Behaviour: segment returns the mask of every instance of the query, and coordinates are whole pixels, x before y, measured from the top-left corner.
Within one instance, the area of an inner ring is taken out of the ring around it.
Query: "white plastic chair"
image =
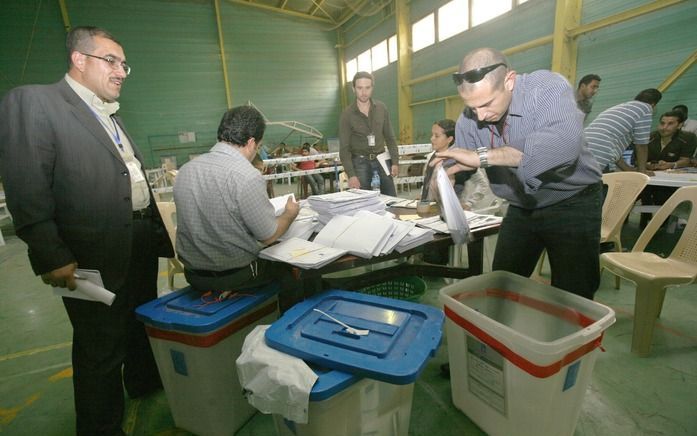
[[[641,356],[649,355],[656,318],[660,315],[667,287],[692,284],[697,278],[697,186],[679,188],[657,212],[639,237],[631,252],[627,253],[603,253],[600,258],[601,269],[606,269],[616,275],[636,283],[636,294],[633,335],[631,348],[633,352]],[[664,221],[672,214],[676,207],[685,202],[689,202],[691,206],[689,218],[681,236],[670,255],[666,259],[644,250]]]
[[[600,238],[600,243],[613,242],[615,251],[622,252],[621,237],[621,232],[624,222],[631,211],[639,195],[651,179],[643,173],[626,171],[603,174],[602,179],[604,184],[608,186],[607,193],[602,208]],[[545,256],[543,251],[538,267],[538,275],[541,274]],[[619,276],[614,287],[619,290]]]
[[[176,242],[176,223],[175,219],[176,213],[176,207],[174,202],[156,202],[157,206],[162,218],[163,222],[171,241],[172,246],[175,250],[175,257],[171,258],[168,258],[168,268],[167,272],[168,278],[168,287],[170,290],[174,290],[174,275],[177,273],[184,273],[184,267],[177,257],[175,244]]]

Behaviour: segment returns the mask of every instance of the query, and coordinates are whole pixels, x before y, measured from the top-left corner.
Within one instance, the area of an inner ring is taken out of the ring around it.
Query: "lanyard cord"
[[[506,127],[508,127],[508,123],[504,119],[504,124],[500,136],[504,143],[499,145],[506,145],[508,142],[505,135],[506,135]],[[495,148],[494,145],[494,136],[495,138],[494,130],[495,126],[489,125],[490,135],[490,148]]]
[[[96,118],[104,128],[105,128],[121,151],[124,151],[124,149],[116,123],[112,116],[109,116],[113,126],[113,132],[108,124],[104,122],[98,114],[92,110],[92,111]]]

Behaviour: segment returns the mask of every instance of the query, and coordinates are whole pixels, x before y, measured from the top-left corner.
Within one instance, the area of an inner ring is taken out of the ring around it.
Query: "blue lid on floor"
[[[266,342],[271,347],[318,365],[395,384],[408,384],[415,380],[429,358],[434,355],[441,341],[444,312],[435,307],[394,299],[345,291],[333,290],[313,297],[292,307],[266,331]],[[356,329],[366,329],[370,331],[366,336],[360,336],[348,333],[345,328],[313,309],[319,309]]]
[[[200,334],[213,332],[241,316],[251,309],[276,295],[280,289],[276,283],[246,291],[240,291],[240,295],[218,301],[216,299],[220,292],[205,296],[189,287],[185,288],[139,306],[136,310],[136,318],[146,324],[162,330],[175,331]]]

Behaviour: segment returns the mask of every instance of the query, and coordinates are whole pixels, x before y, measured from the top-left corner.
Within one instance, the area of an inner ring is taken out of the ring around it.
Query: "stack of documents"
[[[291,238],[280,243],[266,248],[259,253],[259,257],[268,260],[285,262],[306,269],[315,269],[320,268],[346,254],[347,250],[329,247],[312,242],[297,238]]]
[[[368,213],[363,213],[359,216],[338,215],[333,217],[315,237],[314,242],[326,246],[345,250],[354,255],[364,258],[369,258],[383,254],[383,250],[389,241],[395,227],[394,220]]]
[[[434,239],[434,232],[429,229],[417,227],[413,227],[406,236],[401,239],[397,244],[395,248],[396,252],[402,253],[418,246],[426,243]]]
[[[499,226],[502,221],[502,217],[491,215],[479,214],[469,211],[464,211],[470,231],[482,230],[487,228]],[[436,231],[438,233],[442,233],[449,234],[450,232],[446,223],[438,216],[430,217],[420,218],[413,221],[416,225]]]
[[[372,191],[356,189],[351,189],[330,194],[316,195],[307,198],[311,208],[317,212],[320,223],[325,224],[329,222],[331,218],[337,215],[353,216],[357,212],[361,210],[376,212],[385,210],[385,204],[380,198],[378,191]]]

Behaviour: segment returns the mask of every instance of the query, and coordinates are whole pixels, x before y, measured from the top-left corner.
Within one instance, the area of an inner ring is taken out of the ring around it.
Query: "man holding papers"
[[[380,190],[383,195],[396,196],[396,191],[392,177],[398,176],[398,148],[386,106],[381,101],[371,99],[374,86],[374,79],[371,73],[362,71],[355,74],[353,81],[353,88],[356,98],[355,102],[346,108],[341,115],[339,128],[340,142],[340,160],[349,178],[349,187],[359,189],[370,190],[374,173],[378,173],[380,180]],[[385,151],[389,151],[391,167],[383,166],[380,161],[385,159]]]
[[[22,86],[7,93],[0,105],[0,168],[17,234],[27,245],[32,269],[50,286],[74,289],[87,277],[79,278],[83,269],[90,269],[116,297],[111,305],[74,298],[63,299],[73,329],[72,356],[77,435],[100,435],[123,434],[121,426],[124,409],[124,384],[130,397],[144,396],[162,386],[143,324],[135,319],[134,308],[157,297],[158,256],[170,257],[174,254],[142,169],[142,156],[118,114],[120,92],[131,70],[121,45],[110,33],[96,27],[74,27],[67,35],[66,44],[69,69],[66,75],[56,84]],[[77,293],[68,291],[66,295],[73,297]]]
[[[274,242],[285,233],[298,214],[300,205],[289,196],[284,211],[277,217],[267,195],[265,181],[251,163],[261,144],[266,125],[261,113],[251,106],[240,106],[225,112],[218,129],[218,141],[208,153],[202,155],[182,166],[177,176],[174,188],[174,198],[177,209],[177,232],[176,247],[179,258],[185,266],[185,275],[188,282],[198,291],[235,291],[259,286],[281,277],[283,264],[258,259],[258,253],[264,246]]]
[[[524,276],[531,274],[544,248],[548,251],[552,273],[551,285],[591,299],[599,284],[599,245],[601,214],[601,172],[583,137],[583,114],[577,109],[573,90],[565,78],[549,71],[538,71],[528,74],[516,74],[503,54],[493,49],[484,48],[471,51],[463,60],[458,73],[453,75],[459,93],[467,108],[459,117],[456,128],[456,147],[436,155],[443,158],[454,158],[458,163],[448,173],[485,167],[493,193],[511,202],[502,224],[493,261],[493,269],[509,271]]]

